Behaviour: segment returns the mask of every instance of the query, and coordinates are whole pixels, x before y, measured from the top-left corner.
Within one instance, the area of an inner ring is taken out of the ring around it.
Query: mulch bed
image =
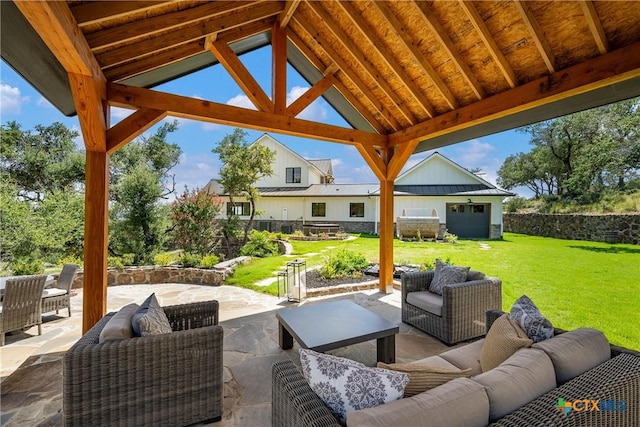
[[[330,279],[326,279],[321,276],[318,270],[309,270],[306,274],[306,288],[316,288],[336,286],[347,284],[355,284],[373,281],[379,278],[376,276],[362,273],[356,277],[349,276],[340,278]]]

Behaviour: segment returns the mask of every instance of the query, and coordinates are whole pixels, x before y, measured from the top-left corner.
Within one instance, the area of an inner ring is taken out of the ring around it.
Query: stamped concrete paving
[[[297,342],[291,350],[282,351],[278,345],[278,325],[273,311],[298,305],[278,298],[231,286],[215,287],[181,284],[113,286],[108,288],[107,311],[114,311],[131,302],[141,303],[150,293],[155,292],[162,306],[214,299],[220,301],[220,322],[224,329],[224,411],[222,421],[210,425],[220,427],[243,426],[259,427],[271,425],[271,367],[274,362],[288,358],[299,364]],[[72,299],[72,318],[52,313],[45,314],[41,337],[37,335],[37,328],[7,336],[7,344],[0,350],[1,402],[0,426],[62,426],[62,354],[81,336],[82,288]],[[313,304],[332,299],[349,299],[399,325],[401,331],[396,338],[396,358],[398,362],[412,361],[438,353],[450,347],[401,322],[400,292],[396,290],[391,294],[383,294],[373,290],[308,299],[302,304]],[[376,342],[371,341],[331,351],[330,353],[359,361],[371,367],[376,363]]]

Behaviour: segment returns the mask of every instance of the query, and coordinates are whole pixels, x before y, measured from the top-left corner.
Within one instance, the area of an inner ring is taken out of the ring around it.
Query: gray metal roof
[[[313,165],[325,175],[333,175],[332,164],[331,159],[304,159],[306,160]]]
[[[325,197],[366,196],[372,194],[379,189],[379,184],[314,184],[308,187],[266,187],[258,188],[262,197],[291,197],[295,196],[316,197]]]
[[[480,184],[458,184],[456,185],[396,185],[394,188],[394,195],[401,195],[436,196],[449,196],[453,195],[476,196],[486,195],[487,196],[511,196],[515,194],[501,189]]]

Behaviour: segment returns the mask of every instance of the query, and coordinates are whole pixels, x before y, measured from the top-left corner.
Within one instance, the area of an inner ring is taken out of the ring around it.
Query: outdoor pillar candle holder
[[[287,297],[289,301],[302,302],[306,297],[306,262],[295,260],[287,263],[287,278],[285,285],[287,288]]]

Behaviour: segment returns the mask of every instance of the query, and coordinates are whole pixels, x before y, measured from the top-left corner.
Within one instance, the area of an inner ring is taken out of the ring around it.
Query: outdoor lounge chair
[[[38,335],[42,334],[41,327],[42,322],[41,309],[41,299],[47,275],[39,275],[37,276],[25,276],[22,278],[11,279],[7,281],[4,291],[2,304],[0,312],[0,346],[5,345],[5,334],[12,331],[30,328],[30,327],[38,325]]]
[[[70,299],[70,291],[73,280],[78,267],[76,264],[64,264],[64,265],[57,281],[51,286],[45,289],[42,295],[42,313],[46,313],[55,310],[57,315],[60,309],[67,308],[69,317],[71,316]]]
[[[162,334],[99,342],[100,333],[115,313],[108,313],[65,353],[63,363],[63,414],[65,426],[183,426],[205,421],[221,420],[223,397],[223,329],[218,323],[218,301],[210,301],[163,307],[173,332]]]
[[[402,287],[402,321],[412,325],[450,345],[481,336],[485,334],[485,312],[494,309],[500,310],[502,305],[501,290],[501,280],[493,277],[486,277],[480,272],[470,271],[465,282],[444,286],[442,296],[427,291],[434,276],[434,270],[403,274],[401,279]],[[409,298],[412,292],[421,292],[420,298]],[[407,302],[408,299],[421,302]]]

